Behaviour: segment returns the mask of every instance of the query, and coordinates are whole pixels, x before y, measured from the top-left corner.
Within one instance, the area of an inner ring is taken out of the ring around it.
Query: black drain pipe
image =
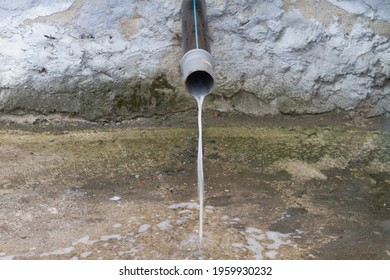
[[[210,41],[208,29],[206,10],[206,4],[204,0],[183,0],[181,13],[182,17],[182,45],[184,54],[181,61],[181,67],[182,73],[186,87],[191,95],[196,96],[204,96],[210,94],[213,90],[215,85],[213,68],[214,66],[214,61],[210,53]]]

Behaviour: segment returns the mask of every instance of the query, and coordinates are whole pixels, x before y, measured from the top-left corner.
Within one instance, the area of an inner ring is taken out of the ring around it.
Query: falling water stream
[[[198,126],[199,130],[197,166],[198,170],[198,186],[200,211],[199,240],[201,245],[203,236],[203,193],[204,185],[202,145],[202,107],[205,96],[211,93],[214,88],[214,77],[213,73],[214,61],[210,53],[210,41],[208,29],[206,9],[206,0],[182,0],[182,36],[183,56],[181,62],[181,68],[183,77],[187,88],[190,94],[195,97],[198,105]]]
[[[196,95],[195,98],[197,100],[198,108],[198,129],[199,133],[198,140],[198,153],[197,160],[198,182],[199,204],[200,208],[199,221],[199,240],[201,244],[203,237],[203,199],[204,185],[203,162],[203,154],[202,131],[202,107],[205,96],[206,95]]]

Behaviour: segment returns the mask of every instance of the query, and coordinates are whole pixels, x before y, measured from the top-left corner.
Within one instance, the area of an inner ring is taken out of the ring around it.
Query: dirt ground
[[[197,145],[197,126],[196,111],[169,117],[157,117],[117,123],[91,123],[61,116],[41,117],[3,117],[0,126],[0,259],[390,259],[390,118],[358,119],[339,114],[297,117],[285,116],[256,118],[244,116],[206,113],[204,119],[205,217],[203,242],[199,245],[198,236],[199,221],[196,165]]]

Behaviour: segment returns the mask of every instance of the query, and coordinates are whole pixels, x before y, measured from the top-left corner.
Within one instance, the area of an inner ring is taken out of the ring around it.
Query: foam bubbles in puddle
[[[70,247],[69,247],[57,250],[51,252],[43,253],[39,256],[44,257],[52,255],[63,255],[71,253],[74,249],[74,247],[72,246]]]
[[[194,216],[193,210],[197,209],[198,205],[194,202],[183,202],[185,203],[174,204],[169,206],[168,208],[171,209],[177,210],[177,214],[181,215],[180,216],[176,221],[177,224],[181,225],[185,224],[189,221],[193,220]]]
[[[127,225],[113,222],[109,224],[110,231],[95,233],[92,240],[89,235],[83,236],[66,248],[54,250],[45,249],[50,252],[30,252],[31,256],[44,257],[58,256],[58,258],[80,259],[91,258],[97,258],[103,254],[109,258],[164,258],[175,257],[189,259],[198,259],[219,257],[223,258],[248,259],[274,259],[283,258],[284,246],[295,247],[295,240],[303,233],[299,231],[289,234],[284,234],[279,232],[263,230],[246,224],[246,219],[242,219],[233,213],[226,215],[220,212],[224,209],[207,205],[204,210],[214,213],[208,216],[204,247],[199,245],[199,241],[197,227],[193,224],[197,221],[195,212],[199,206],[193,201],[169,205],[166,215],[160,212],[154,214],[153,219],[145,220],[145,217],[132,217]],[[0,259],[11,259],[30,256],[25,255],[7,256],[5,252],[0,252]],[[220,238],[226,233],[230,235],[226,238]],[[161,251],[156,256],[156,248]],[[170,251],[164,251],[166,247]],[[163,255],[169,253],[170,255]]]
[[[271,231],[265,232],[263,230],[251,227],[249,227],[244,234],[247,241],[247,245],[236,243],[233,244],[234,247],[243,249],[244,247],[254,253],[255,259],[260,260],[264,259],[266,257],[270,259],[275,259],[278,254],[279,247],[283,245],[291,244],[290,234],[285,234],[278,232]]]
[[[106,235],[101,237],[100,240],[103,241],[107,241],[113,239],[120,240],[124,237],[119,234],[113,234],[111,235]]]
[[[139,233],[143,233],[147,231],[150,227],[150,225],[148,224],[144,224],[140,226],[138,232]]]
[[[80,243],[83,244],[88,245],[92,245],[100,240],[89,240],[90,237],[87,235],[81,238],[77,241],[72,244],[75,245],[76,245]]]
[[[114,196],[112,197],[108,200],[114,201],[118,201],[122,198],[119,196]]]
[[[91,254],[92,256],[92,252],[84,252],[80,254],[81,259],[82,258],[86,258],[90,256]]]
[[[186,202],[184,203],[174,204],[169,206],[170,209],[181,209],[185,208],[190,209],[196,209],[197,207],[197,203],[193,202]]]
[[[172,221],[168,220],[166,220],[162,222],[157,225],[157,227],[161,230],[168,230],[173,228],[171,224],[169,223]]]

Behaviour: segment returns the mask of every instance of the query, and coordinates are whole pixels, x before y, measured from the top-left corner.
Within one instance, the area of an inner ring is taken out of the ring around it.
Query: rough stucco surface
[[[89,119],[118,119],[171,113],[195,107],[195,103],[185,91],[180,76],[181,43],[180,0],[165,1],[107,0],[3,0],[0,5],[0,112],[10,114],[66,112]],[[217,91],[206,99],[206,107],[223,111],[238,111],[256,115],[285,113],[290,114],[321,113],[338,110],[370,116],[390,113],[390,0],[362,0],[354,1],[324,0],[310,1],[208,0],[207,4],[213,56],[216,61]]]

